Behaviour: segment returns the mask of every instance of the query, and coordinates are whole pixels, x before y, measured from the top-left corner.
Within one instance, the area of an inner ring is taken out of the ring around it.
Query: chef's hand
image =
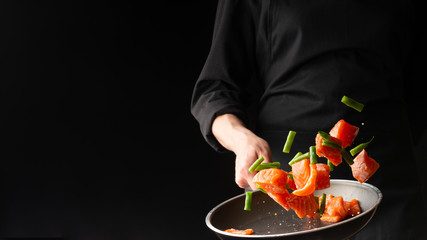
[[[252,179],[256,172],[252,173],[248,171],[249,168],[259,157],[264,156],[264,162],[271,162],[271,151],[267,142],[263,139],[257,136],[251,131],[245,127],[241,120],[234,115],[230,114],[225,114],[217,117],[214,121],[212,127],[212,131],[219,143],[227,149],[234,152],[236,156],[235,169],[235,182],[239,187],[248,189],[257,190],[256,185],[252,183]]]

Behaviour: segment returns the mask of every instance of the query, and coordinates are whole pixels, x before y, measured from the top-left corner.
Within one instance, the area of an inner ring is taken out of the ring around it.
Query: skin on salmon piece
[[[359,128],[350,124],[343,120],[339,120],[334,126],[329,133],[330,135],[331,136],[340,139],[342,142],[342,147],[345,148],[351,145],[358,134],[359,132]]]
[[[267,192],[276,193],[288,193],[286,186],[287,180],[287,172],[277,168],[270,168],[268,169],[264,169],[258,172],[254,177],[252,181],[253,183],[258,184],[260,188]]]
[[[322,140],[325,138],[322,138],[318,133],[315,140],[316,144],[316,154],[320,157],[326,157],[334,166],[338,166],[342,161],[341,149],[335,148],[330,147],[322,145]],[[339,139],[332,136],[331,137],[330,141],[332,141],[340,145],[341,147],[342,143],[343,142]]]
[[[316,186],[316,190],[320,190],[325,189],[330,187],[330,169],[328,165],[323,163],[317,163],[316,165],[317,171]]]
[[[367,151],[363,150],[354,158],[354,162],[351,166],[353,177],[359,181],[361,183],[363,183],[367,181],[378,169],[380,165],[373,159],[369,157],[368,158]]]

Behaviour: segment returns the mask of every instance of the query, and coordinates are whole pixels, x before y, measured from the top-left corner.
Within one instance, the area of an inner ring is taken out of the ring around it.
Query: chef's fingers
[[[258,154],[258,158],[263,157],[264,159],[263,163],[268,163],[272,162],[272,157],[271,150],[268,144],[265,140],[262,139],[262,143],[263,142],[259,153]],[[254,171],[251,175],[247,176],[249,177],[248,181],[249,185],[252,190],[256,190],[258,189],[255,183],[252,182],[253,177],[254,177],[257,172],[258,171]]]
[[[259,137],[254,137],[256,138],[251,139],[243,150],[236,153],[235,172],[235,182],[239,187],[249,189],[256,190],[256,184],[252,183],[252,180],[256,173],[256,171],[252,173],[248,171],[250,167],[259,157],[263,156],[264,160],[263,162],[271,162],[271,151],[269,146],[267,142]]]
[[[266,141],[266,145],[260,155],[263,156],[264,160],[263,162],[269,163],[272,162],[272,154],[269,146],[267,142]]]

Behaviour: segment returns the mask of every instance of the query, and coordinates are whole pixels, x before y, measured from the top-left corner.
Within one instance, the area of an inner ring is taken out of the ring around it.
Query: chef
[[[242,188],[256,189],[251,180],[253,176],[247,169],[258,157],[263,156],[266,162],[280,161],[283,170],[290,171],[287,163],[298,151],[307,152],[310,145],[314,145],[315,134],[320,130],[328,132],[338,120],[342,119],[360,128],[355,144],[366,142],[375,136],[374,140],[367,149],[368,155],[380,163],[380,168],[368,182],[379,188],[384,196],[376,214],[370,223],[353,239],[427,239],[426,214],[422,197],[419,169],[413,155],[414,138],[411,133],[405,89],[415,80],[409,69],[414,39],[412,28],[411,2],[403,0],[380,0],[374,1],[340,0],[219,0],[211,49],[203,69],[195,85],[190,109],[200,125],[201,131],[207,142],[219,152],[232,151],[236,156],[235,170],[236,184]],[[352,179],[351,170],[344,162],[331,173],[331,178]],[[340,100],[345,95],[365,104],[363,111],[359,112],[342,104]],[[290,155],[281,152],[289,130],[297,132]]]

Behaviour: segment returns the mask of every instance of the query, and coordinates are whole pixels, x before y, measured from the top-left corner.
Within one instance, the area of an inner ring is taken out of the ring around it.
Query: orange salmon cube
[[[253,177],[252,182],[259,185],[259,187],[263,189],[264,191],[274,193],[288,193],[286,186],[287,180],[287,172],[277,168],[271,168],[269,169],[264,169],[260,171]]]
[[[316,185],[317,173],[316,164],[311,164],[309,165],[310,171],[310,175],[308,179],[305,183],[305,185],[301,188],[296,189],[298,190],[293,191],[293,194],[299,196],[305,196],[313,194],[313,193],[315,190]]]
[[[358,201],[359,200],[353,199],[350,201],[345,201],[345,206],[347,210],[347,216],[355,216],[361,213],[360,207]]]
[[[323,163],[318,163],[316,164],[317,168],[316,189],[316,190],[320,190],[325,189],[330,187],[330,169],[328,165]]]
[[[304,159],[300,161],[293,164],[292,167],[292,173],[295,184],[297,189],[299,189],[303,188],[310,177],[310,160],[308,159]]]
[[[289,193],[273,193],[267,192],[267,193],[273,200],[279,204],[284,208],[289,211],[290,207],[287,202],[289,195]]]
[[[288,176],[287,181],[287,183],[290,189],[295,190],[297,189],[294,181]],[[291,174],[292,174],[292,170],[291,172],[288,173]]]
[[[369,157],[368,158],[367,151],[363,150],[354,158],[354,162],[351,166],[353,177],[359,181],[361,183],[363,183],[367,181],[378,169],[380,165],[373,159]]]
[[[232,228],[228,229],[226,229],[225,232],[232,233],[232,234],[245,235],[249,235],[253,234],[254,230],[253,232],[253,229],[239,230]]]
[[[334,148],[322,145],[323,138],[318,134],[317,135],[315,140],[316,144],[316,154],[320,157],[326,157],[333,165],[338,166],[342,161],[341,149]],[[332,141],[340,145],[341,147],[342,143],[343,142],[339,139],[332,136],[331,137],[330,141]]]
[[[303,218],[306,216],[310,218],[311,218],[315,215],[317,210],[319,207],[313,194],[305,196],[297,196],[293,194],[290,194],[287,200],[287,202],[290,208],[293,209],[299,218]]]
[[[326,203],[324,212],[321,218],[320,219],[324,221],[335,222],[337,222],[343,219],[347,216],[347,209],[343,199],[342,196],[332,197],[332,195],[328,195],[326,199]]]
[[[350,124],[343,120],[339,120],[331,130],[330,133],[329,131],[330,136],[340,139],[342,142],[342,147],[345,148],[351,145],[358,134],[359,130],[359,128]]]

